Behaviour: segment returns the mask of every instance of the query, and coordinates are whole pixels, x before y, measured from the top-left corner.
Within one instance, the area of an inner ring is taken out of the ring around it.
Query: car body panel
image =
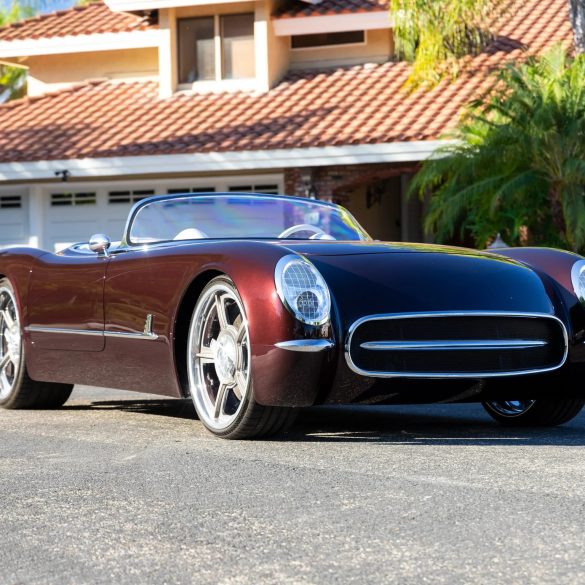
[[[73,351],[103,351],[105,342],[104,337],[90,334],[104,330],[104,281],[108,259],[97,255],[79,258],[71,257],[64,257],[48,254],[39,258],[32,267],[31,279],[29,287],[29,315],[27,321],[31,342],[38,348]],[[46,333],[43,328],[70,330],[86,332],[89,335],[62,333]]]
[[[0,252],[0,274],[9,277],[16,288],[22,316],[27,365],[31,378],[42,381],[88,384],[180,397],[189,395],[186,380],[187,336],[191,315],[201,289],[216,275],[228,275],[238,289],[249,325],[254,397],[259,404],[285,406],[308,406],[321,403],[376,402],[412,402],[432,400],[480,400],[486,386],[473,379],[449,381],[433,380],[384,379],[360,375],[350,369],[345,357],[345,344],[351,325],[364,316],[425,312],[464,312],[529,313],[559,317],[569,332],[570,363],[553,375],[525,376],[532,385],[560,379],[584,362],[585,312],[570,287],[570,267],[580,256],[554,251],[506,250],[499,254],[428,244],[411,244],[364,241],[341,242],[332,241],[254,239],[200,240],[117,247],[107,257],[72,248],[58,254],[23,248]],[[275,266],[282,257],[292,254],[307,256],[324,277],[332,296],[331,321],[321,326],[308,326],[295,319],[278,296],[275,284]],[[332,346],[315,353],[300,353],[278,343],[307,340],[327,340]],[[498,386],[505,389],[508,380],[500,378]],[[38,328],[53,328],[53,333],[44,333]],[[58,333],[59,328],[72,330],[66,334]]]

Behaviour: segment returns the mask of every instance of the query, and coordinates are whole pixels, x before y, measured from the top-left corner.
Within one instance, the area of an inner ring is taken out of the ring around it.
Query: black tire
[[[210,281],[203,290],[193,311],[189,332],[187,359],[189,378],[189,390],[200,421],[216,436],[227,439],[246,439],[269,436],[284,432],[295,420],[299,409],[260,405],[255,401],[250,368],[251,357],[248,327],[242,301],[233,281],[226,276],[219,276]],[[226,396],[218,408],[222,385]],[[231,410],[227,413],[223,405],[228,403]],[[226,363],[225,355],[231,356]],[[224,318],[219,317],[220,309]]]
[[[0,280],[0,363],[7,354],[14,354],[6,367],[10,370],[0,369],[0,376],[4,375],[0,382],[0,407],[6,409],[47,409],[60,407],[67,401],[73,389],[73,385],[33,381],[28,374],[26,367],[25,349],[22,340],[22,328],[14,288],[9,280],[5,278]],[[7,311],[14,324],[11,328],[12,351],[9,351],[9,344],[6,333],[8,327],[5,315]],[[14,341],[16,332],[18,332],[20,349],[17,349]]]
[[[532,401],[511,401],[518,403],[523,403],[525,407],[518,407],[518,412],[513,412],[514,408],[507,408],[507,401],[498,401],[484,402],[483,406],[490,416],[503,425],[525,427],[549,427],[561,425],[571,420],[581,412],[585,402],[580,399],[563,399],[553,400],[537,399]]]

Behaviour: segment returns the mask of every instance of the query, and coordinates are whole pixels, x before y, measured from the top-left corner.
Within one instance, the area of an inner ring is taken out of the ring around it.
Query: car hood
[[[414,243],[367,241],[331,241],[323,240],[309,241],[305,240],[299,241],[283,240],[273,242],[287,248],[296,253],[308,256],[340,256],[374,254],[421,253],[436,253],[464,255],[484,255],[487,253],[475,250],[434,244]]]
[[[334,255],[320,254],[311,256],[311,260],[327,281],[344,323],[349,323],[365,315],[388,313],[448,311],[492,311],[526,313],[554,313],[554,308],[541,279],[533,270],[514,261],[485,253],[461,250],[426,247],[415,249],[409,245],[402,251],[411,253],[396,253],[390,250],[386,253]]]

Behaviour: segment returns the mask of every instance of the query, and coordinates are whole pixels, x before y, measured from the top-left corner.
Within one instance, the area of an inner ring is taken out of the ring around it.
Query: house
[[[53,249],[69,242],[86,240],[93,232],[104,232],[118,240],[131,204],[153,193],[197,191],[244,191],[277,192],[335,200],[347,206],[375,238],[394,240],[422,240],[421,203],[406,198],[406,186],[418,164],[441,144],[443,135],[456,123],[465,104],[493,83],[488,74],[506,61],[572,38],[565,0],[528,0],[505,18],[498,37],[484,53],[470,60],[468,71],[454,83],[444,83],[429,92],[403,90],[410,66],[394,58],[393,29],[384,0],[108,0],[27,20],[0,29],[0,60],[28,68],[28,97],[0,106],[0,246],[23,244]]]

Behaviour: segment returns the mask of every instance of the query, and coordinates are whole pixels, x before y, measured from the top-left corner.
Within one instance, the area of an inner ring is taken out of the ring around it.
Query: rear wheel
[[[56,408],[62,406],[70,396],[73,385],[39,382],[33,380],[27,375],[20,316],[13,287],[8,279],[0,279],[0,407],[8,409],[29,408]]]
[[[548,400],[539,399],[535,400],[505,400],[484,402],[483,406],[490,416],[500,423],[509,426],[556,426],[568,422],[580,413],[585,402],[579,399],[570,399]]]
[[[231,439],[241,439],[274,434],[285,430],[295,419],[296,409],[260,405],[255,401],[251,373],[251,352],[248,323],[242,302],[233,282],[229,278],[222,276],[214,279],[205,287],[195,307],[191,321],[188,344],[188,369],[190,393],[200,420],[214,435]]]

